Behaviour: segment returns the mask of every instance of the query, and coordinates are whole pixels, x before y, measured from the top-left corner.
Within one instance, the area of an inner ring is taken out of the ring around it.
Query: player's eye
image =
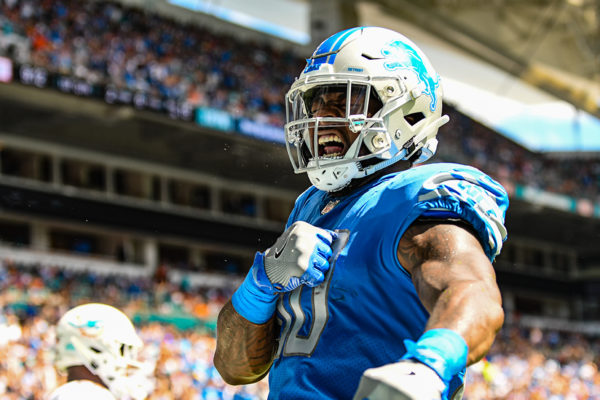
[[[330,109],[334,109],[337,111],[344,111],[346,104],[346,97],[344,93],[340,93],[334,95],[322,96],[313,102],[311,109],[311,113],[313,114],[325,108]]]
[[[324,103],[322,99],[323,98],[319,98],[312,102],[311,109],[311,114],[313,114],[317,112],[323,107]]]
[[[326,85],[324,86],[320,86],[307,90],[302,96],[306,109],[310,112],[311,116],[326,107],[331,107],[337,110],[344,110],[345,108],[347,85]]]

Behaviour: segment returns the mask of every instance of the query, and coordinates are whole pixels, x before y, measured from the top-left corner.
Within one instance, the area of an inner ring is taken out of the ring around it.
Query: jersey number
[[[335,263],[341,251],[345,246],[349,236],[349,231],[337,231],[338,237],[333,244],[333,254],[331,260],[331,266],[327,273],[323,282],[318,286],[312,289],[312,320],[309,332],[306,336],[298,334],[304,323],[306,318],[301,306],[301,291],[311,289],[303,286],[301,286],[289,294],[289,302],[293,316],[288,312],[283,303],[287,296],[281,295],[277,308],[279,313],[283,317],[281,334],[275,358],[282,356],[302,355],[309,356],[314,352],[329,317],[327,298],[330,283],[335,267]]]

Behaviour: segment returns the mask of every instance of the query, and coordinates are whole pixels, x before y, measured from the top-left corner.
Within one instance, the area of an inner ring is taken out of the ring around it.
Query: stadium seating
[[[6,36],[23,35],[31,44],[27,65],[45,70],[45,74],[52,74],[52,84],[73,86],[80,82],[93,85],[83,91],[104,98],[115,95],[114,102],[125,97],[134,106],[136,94],[143,94],[139,101],[152,103],[152,98],[161,103],[157,107],[171,114],[184,103],[189,110],[200,107],[224,111],[233,118],[243,117],[262,123],[281,127],[284,121],[283,96],[304,61],[293,49],[283,50],[259,43],[249,43],[225,34],[219,34],[198,26],[184,25],[171,19],[112,2],[83,2],[68,0],[60,3],[44,2],[34,8],[27,2],[11,1],[0,3],[1,24]],[[543,190],[588,199],[594,202],[600,201],[600,161],[595,157],[583,160],[570,158],[558,160],[530,152],[454,110],[450,109],[452,124],[441,129],[440,158],[472,164],[493,175]],[[35,71],[31,71],[29,83],[35,84]],[[61,81],[65,77],[77,79],[68,83]],[[23,62],[10,52],[18,64]],[[107,48],[102,47],[100,43],[111,43]],[[179,107],[174,106],[168,101],[176,101]]]
[[[32,265],[18,265],[5,258],[0,269],[0,399],[40,398],[64,380],[52,369],[51,350],[54,338],[54,324],[66,309],[92,300],[107,302],[119,307],[132,317],[146,345],[143,357],[156,362],[157,387],[149,400],[230,398],[251,400],[266,399],[268,388],[266,380],[250,386],[234,387],[225,384],[211,363],[215,346],[214,325],[216,314],[230,293],[215,289],[193,290],[183,285],[137,278],[126,279],[95,275],[91,273],[70,273],[58,268],[42,268]],[[503,328],[487,358],[468,369],[465,400],[519,399],[600,399],[600,373],[597,368],[600,357],[600,344],[598,337],[562,330],[546,330],[522,326],[516,321]]]
[[[40,223],[39,211],[28,221],[24,209],[17,209],[18,219],[0,219],[0,399],[40,399],[65,379],[52,369],[51,349],[54,338],[53,324],[66,309],[87,301],[106,301],[122,309],[134,320],[147,346],[144,357],[156,361],[157,388],[150,399],[266,399],[267,381],[244,387],[226,386],[213,366],[215,317],[249,264],[251,253],[244,254],[249,243],[255,247],[257,235],[242,235],[235,252],[218,246],[192,247],[155,240],[156,259],[147,251],[153,239],[138,232],[145,214],[131,223],[134,233],[123,240],[108,228],[90,233],[81,226]],[[0,57],[9,58],[14,66],[14,85],[25,85],[70,94],[83,102],[101,102],[161,113],[160,118],[180,119],[203,134],[205,126],[197,115],[213,118],[210,128],[239,132],[240,121],[252,121],[249,130],[271,126],[273,135],[280,134],[284,122],[283,95],[305,61],[296,48],[282,49],[190,25],[116,2],[67,0],[59,1],[0,0]],[[90,159],[89,152],[75,157],[58,146],[18,147],[5,139],[0,149],[0,180],[44,193],[59,192],[48,205],[64,204],[62,209],[75,209],[81,198],[99,200],[98,215],[105,215],[110,206],[128,206],[168,212],[189,220],[200,214],[235,222],[219,238],[246,226],[259,225],[274,236],[285,220],[294,199],[286,193],[265,193],[255,181],[247,180],[255,191],[242,191],[238,182],[211,177],[205,182],[194,178],[191,167],[185,177],[156,163],[136,164],[133,159],[123,162],[128,168],[107,163],[100,151]],[[577,332],[561,326],[535,328],[514,314],[499,335],[488,357],[469,369],[465,400],[512,399],[600,399],[600,346],[597,333]],[[477,167],[504,183],[513,201],[526,188],[562,196],[551,198],[551,204],[568,204],[568,212],[600,216],[600,161],[598,157],[557,159],[525,149],[448,105],[445,110],[452,120],[439,131],[440,146],[435,160],[466,163]],[[495,267],[500,271],[517,272],[515,281],[522,282],[525,271],[543,286],[542,276],[549,268],[555,285],[570,288],[563,284],[578,260],[573,248],[509,240]],[[52,255],[31,246],[32,231]],[[11,196],[3,196],[3,210],[14,200]],[[17,132],[6,131],[18,143],[23,140]],[[198,220],[191,221],[192,230],[198,230]],[[58,219],[58,206],[50,211]],[[271,237],[263,234],[261,246]]]

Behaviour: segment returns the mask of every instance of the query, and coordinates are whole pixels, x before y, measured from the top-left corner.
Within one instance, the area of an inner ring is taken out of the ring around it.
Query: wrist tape
[[[268,282],[264,268],[263,254],[257,251],[253,265],[242,284],[233,295],[231,301],[235,310],[246,319],[251,322],[257,324],[262,324],[268,321],[273,315],[275,311],[278,297],[276,294],[270,293],[260,288],[258,282],[265,280],[259,278],[256,274],[264,274],[265,276],[260,278],[266,278]]]
[[[447,385],[454,375],[458,374],[466,367],[468,350],[465,340],[457,333],[448,329],[433,329],[424,333],[417,342],[407,339],[404,342],[407,352],[401,359],[414,359],[425,364],[434,370]]]

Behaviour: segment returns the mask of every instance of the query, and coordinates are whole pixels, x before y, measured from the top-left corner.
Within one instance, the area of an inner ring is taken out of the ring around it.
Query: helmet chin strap
[[[401,160],[407,159],[414,155],[417,151],[423,147],[423,145],[417,145],[409,154],[409,149],[405,147],[401,150],[394,157],[376,164],[370,167],[364,168],[364,176],[370,175],[387,167]],[[412,143],[419,144],[432,133],[437,131],[440,127],[449,121],[449,117],[445,115],[437,119],[432,123],[427,126],[424,130],[414,137]]]
[[[407,160],[401,160],[393,164],[389,165],[385,168],[383,168],[376,172],[369,174],[368,176],[360,177],[353,179],[345,186],[338,190],[329,192],[329,196],[334,197],[339,197],[347,195],[351,193],[355,190],[373,181],[386,174],[405,170],[411,167],[412,163]]]
[[[365,134],[362,134],[361,140],[359,140],[360,136],[355,139],[342,158],[348,160],[347,162],[340,164],[341,159],[331,160],[318,160],[313,159],[309,161],[308,165],[314,165],[318,163],[319,167],[316,171],[309,171],[308,175],[312,184],[319,189],[329,192],[337,192],[347,187],[355,178],[362,178],[368,175],[360,162],[351,162],[351,158],[355,158],[359,155],[360,147],[364,142],[364,138]],[[334,164],[329,166],[326,164]]]
[[[423,147],[426,143],[429,136],[434,133],[443,125],[449,121],[449,116],[443,115],[434,121],[413,138],[411,142],[415,144],[414,148],[404,147],[393,157],[365,167],[360,162],[343,164],[335,164],[331,166],[326,166],[329,160],[322,160],[318,161],[312,160],[308,163],[314,162],[323,163],[323,167],[318,169],[318,174],[309,173],[309,178],[312,184],[319,189],[332,193],[337,193],[348,187],[354,181],[374,174],[402,160],[407,160]],[[364,134],[363,139],[354,141],[346,152],[343,158],[355,158],[360,151],[359,147],[364,143]],[[419,162],[425,162],[433,153],[429,151],[430,155],[419,158]],[[340,179],[341,174],[345,175],[345,179]],[[331,164],[340,160],[330,160]],[[334,182],[340,184],[333,186]],[[391,146],[395,146],[392,140]]]
[[[366,177],[387,167],[397,162],[406,158],[408,153],[407,149],[402,149],[397,155],[389,159],[368,167],[367,167],[362,170],[362,177]]]

